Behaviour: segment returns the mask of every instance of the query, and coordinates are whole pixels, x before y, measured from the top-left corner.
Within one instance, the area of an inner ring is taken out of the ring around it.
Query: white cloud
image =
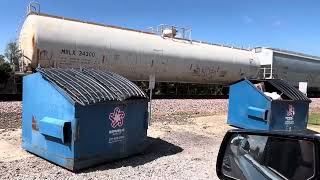
[[[253,22],[254,21],[252,17],[247,16],[243,16],[242,19],[244,23],[249,24]]]
[[[277,20],[273,22],[272,25],[275,26],[281,26],[282,22],[279,20]]]

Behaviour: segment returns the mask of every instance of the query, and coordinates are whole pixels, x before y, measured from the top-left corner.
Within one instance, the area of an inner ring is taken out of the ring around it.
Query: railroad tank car
[[[258,75],[260,63],[254,52],[248,50],[204,43],[187,39],[166,37],[153,33],[112,26],[86,22],[72,19],[44,14],[34,14],[30,13],[27,17],[21,29],[19,40],[19,45],[24,57],[23,63],[35,68],[39,65],[43,67],[78,68],[84,67],[108,70],[122,75],[133,81],[148,81],[150,76],[155,76],[155,80],[159,82],[171,82],[213,84],[226,84],[238,80],[243,77],[252,78],[256,78]]]

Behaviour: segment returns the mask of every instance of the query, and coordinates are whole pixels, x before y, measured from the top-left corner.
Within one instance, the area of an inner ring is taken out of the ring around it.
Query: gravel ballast
[[[180,99],[165,99],[159,100],[157,99],[152,101],[152,122],[181,123],[191,117],[196,117],[212,115],[227,114],[228,106],[228,99],[195,99],[197,100],[189,99],[184,100]],[[21,128],[22,106],[21,101],[15,101],[11,102],[0,102],[0,129]],[[311,98],[312,102],[309,107],[309,113],[316,113],[320,112],[320,98]]]
[[[22,105],[21,101],[3,102],[0,101],[0,129],[20,128],[21,128],[22,109]]]

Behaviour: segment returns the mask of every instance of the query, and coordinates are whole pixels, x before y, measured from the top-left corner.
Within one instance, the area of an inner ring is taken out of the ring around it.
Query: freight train
[[[29,69],[34,70],[37,66],[46,67],[73,68],[93,68],[110,71],[120,74],[133,81],[140,82],[154,81],[167,83],[194,84],[219,84],[226,85],[242,78],[255,79],[280,78],[286,79],[296,86],[299,81],[308,82],[313,94],[319,92],[320,80],[320,58],[267,48],[244,49],[208,43],[177,36],[178,28],[173,26],[161,26],[160,31],[150,32],[88,22],[40,13],[41,12],[29,11],[20,32],[19,41],[19,46],[23,56],[21,63],[22,71]]]

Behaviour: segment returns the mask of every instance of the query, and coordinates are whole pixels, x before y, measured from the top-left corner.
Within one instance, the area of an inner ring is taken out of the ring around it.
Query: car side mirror
[[[319,176],[319,157],[318,153],[320,136],[316,133],[312,131],[286,132],[274,131],[276,132],[235,129],[227,132],[221,144],[217,160],[216,169],[217,176],[221,179],[241,179],[245,180],[284,179],[296,180],[315,179]]]

